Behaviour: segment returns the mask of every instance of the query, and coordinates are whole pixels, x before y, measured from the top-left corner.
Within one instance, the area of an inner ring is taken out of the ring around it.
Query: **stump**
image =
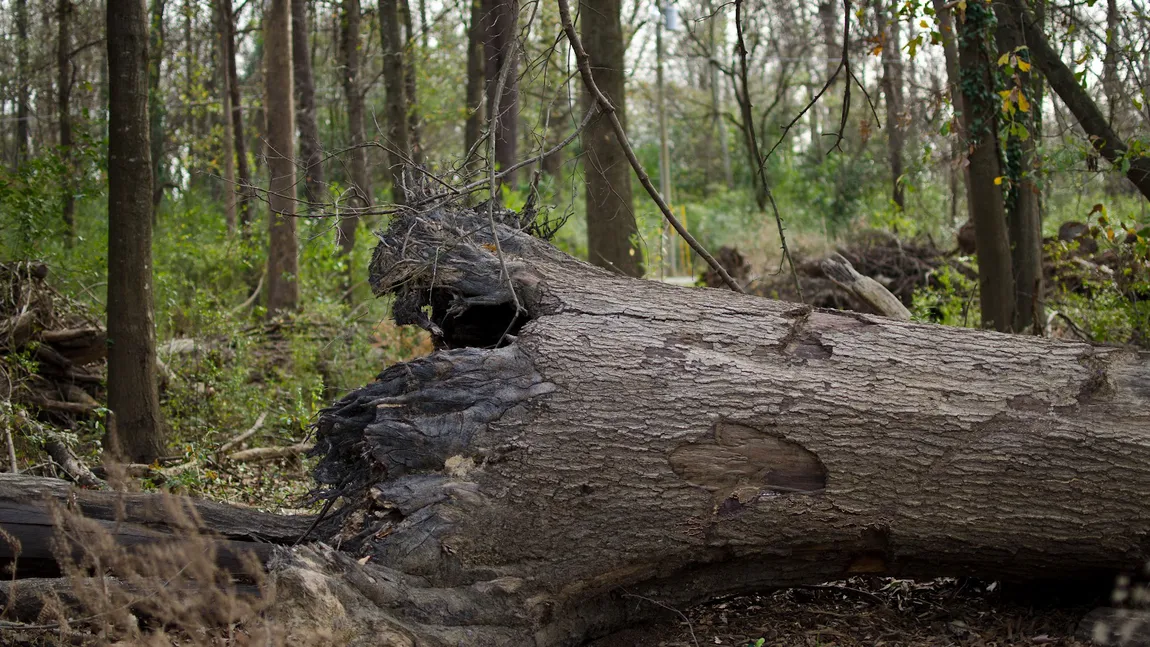
[[[1150,537],[1150,355],[1132,350],[903,322],[874,316],[818,310],[719,290],[689,289],[610,275],[508,226],[498,225],[498,246],[483,212],[446,207],[394,218],[372,258],[371,279],[377,295],[393,294],[395,319],[430,330],[441,350],[426,358],[395,366],[324,412],[318,424],[316,478],[339,503],[322,545],[280,551],[271,566],[279,597],[275,613],[290,631],[323,622],[357,644],[567,646],[708,598],[867,573],[919,577],[968,575],[1017,580],[1103,577],[1147,561]]]

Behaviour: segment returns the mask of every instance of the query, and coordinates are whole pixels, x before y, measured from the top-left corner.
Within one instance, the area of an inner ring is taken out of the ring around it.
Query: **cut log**
[[[275,545],[293,545],[316,521],[315,516],[283,516],[264,513],[251,509],[158,494],[99,491],[76,489],[63,480],[0,473],[0,529],[21,542],[16,566],[20,576],[56,576],[60,573],[53,545],[55,517],[51,503],[64,506],[88,519],[97,521],[124,546],[176,541],[190,530],[216,538],[217,559],[221,567],[241,574],[246,566],[245,553],[252,553],[263,562],[269,561]],[[0,539],[0,570],[8,567],[16,557],[14,547]]]
[[[870,573],[915,577],[969,575],[1001,580],[1094,578],[1146,562],[1150,548],[1150,354],[1119,348],[944,327],[820,310],[717,290],[689,289],[610,275],[501,224],[496,247],[485,218],[459,208],[396,216],[372,257],[371,278],[376,294],[393,293],[396,321],[419,324],[434,335],[441,351],[391,368],[323,413],[317,426],[315,476],[342,505],[334,514],[340,529],[320,536],[340,551],[320,546],[283,553],[273,564],[278,617],[289,630],[313,623],[358,627],[353,644],[566,646],[707,598]]]

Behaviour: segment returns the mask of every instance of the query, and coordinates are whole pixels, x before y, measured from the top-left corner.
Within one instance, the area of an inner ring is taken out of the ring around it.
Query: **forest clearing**
[[[338,0],[0,0],[0,645],[208,645],[575,646],[1150,645],[1150,26],[1141,0],[783,0],[380,1]]]

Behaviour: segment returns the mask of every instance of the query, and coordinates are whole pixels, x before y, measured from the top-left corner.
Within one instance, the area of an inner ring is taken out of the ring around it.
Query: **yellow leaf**
[[[1004,179],[1003,176],[999,176],[994,179],[994,183],[997,187],[997,185],[1001,185]]]
[[[1017,99],[1018,103],[1018,109],[1023,112],[1029,112],[1030,108],[1029,102],[1026,98],[1023,93],[1020,92]]]
[[[1009,53],[1001,55],[997,62],[998,65],[1001,66],[1006,65],[1009,61]]]
[[[1002,98],[1007,99],[1008,99],[1009,95],[1014,91],[1012,90],[1001,90],[1003,91],[998,91],[998,93]]]
[[[882,53],[883,49],[883,44],[879,44],[872,48],[870,53],[874,56],[878,56]]]
[[[1024,72],[1028,72],[1031,68],[1031,64],[1022,60],[1018,60],[1017,65],[1019,71]]]
[[[927,22],[928,21],[922,20],[920,22],[920,27],[925,29],[930,27],[929,26]]]

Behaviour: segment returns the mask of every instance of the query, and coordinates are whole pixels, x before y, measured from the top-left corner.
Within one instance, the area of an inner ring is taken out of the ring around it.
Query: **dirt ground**
[[[593,647],[895,647],[942,646],[985,647],[1042,645],[1065,647],[1085,647],[1090,644],[1073,638],[1080,619],[1099,602],[1035,601],[1036,595],[1004,594],[996,585],[950,578],[924,582],[905,580],[858,578],[850,581],[719,600],[680,612],[670,612],[668,620],[659,624],[636,627],[592,643]]]

